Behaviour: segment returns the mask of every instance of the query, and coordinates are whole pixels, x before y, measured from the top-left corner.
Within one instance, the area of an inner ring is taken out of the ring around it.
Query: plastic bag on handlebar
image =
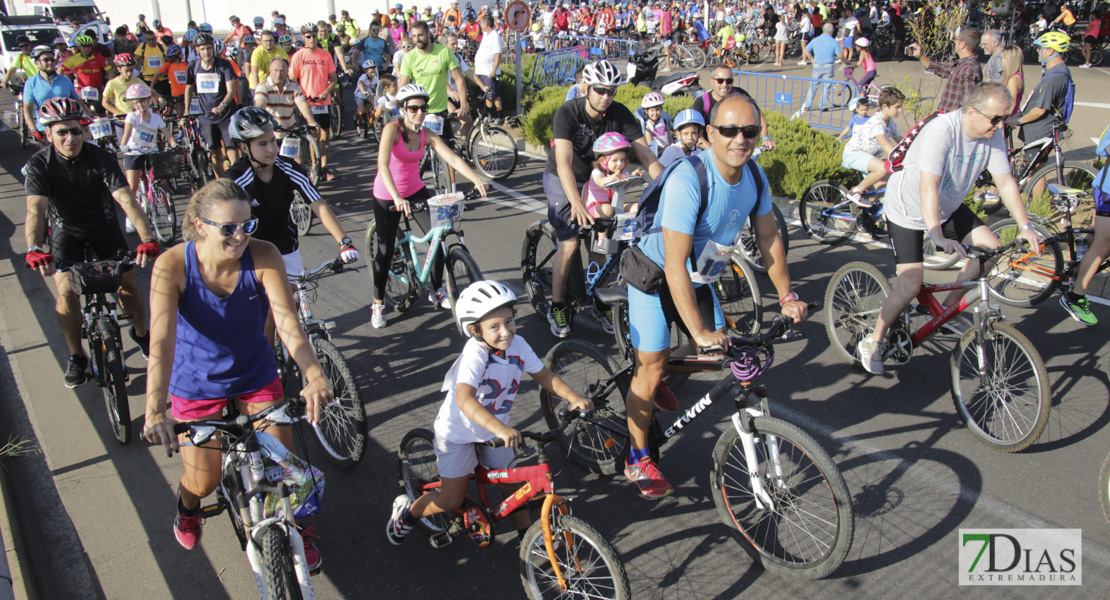
[[[267,461],[265,476],[268,481],[276,485],[283,482],[291,489],[290,502],[296,519],[302,519],[316,514],[321,511],[325,482],[323,473],[288,450],[274,437],[264,432],[257,432],[256,437],[263,449]],[[275,494],[268,494],[264,504],[264,512],[267,517],[275,515],[280,506],[280,498]]]

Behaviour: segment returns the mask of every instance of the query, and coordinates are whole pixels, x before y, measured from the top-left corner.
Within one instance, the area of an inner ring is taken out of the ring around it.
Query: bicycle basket
[[[181,149],[174,149],[163,152],[152,153],[147,155],[151,163],[153,170],[155,179],[169,179],[179,176],[182,171],[183,161]]]
[[[443,194],[430,198],[427,202],[431,218],[431,227],[449,227],[451,224],[460,220],[465,207],[465,200],[463,192],[448,194]]]
[[[100,294],[115,293],[119,288],[121,276],[119,261],[110,260],[82,263],[74,265],[70,272],[71,284],[77,294]]]
[[[289,499],[295,519],[303,519],[319,513],[322,507],[322,497],[324,492],[325,482],[323,473],[286,449],[275,437],[260,431],[256,436],[264,451],[266,465],[265,474],[266,480],[275,485],[284,482],[290,489],[292,493]],[[264,504],[264,515],[270,517],[276,514],[280,506],[280,498],[275,494],[267,494]]]

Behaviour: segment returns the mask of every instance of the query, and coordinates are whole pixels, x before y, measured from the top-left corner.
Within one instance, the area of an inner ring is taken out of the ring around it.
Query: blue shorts
[[[869,165],[870,160],[877,157],[868,153],[860,151],[843,154],[842,161],[842,166],[848,169],[855,170],[865,175],[870,172]]]
[[[571,221],[572,213],[570,203],[564,191],[558,175],[549,174],[545,171],[542,177],[544,193],[547,199],[548,215],[548,220],[555,231],[557,240],[561,242],[577,238],[581,227]]]
[[[689,338],[689,331],[681,319],[666,287],[660,290],[660,294],[650,295],[628,286],[629,318],[632,345],[638,350],[645,352],[657,352],[671,348],[670,324],[675,323]],[[695,286],[695,295],[698,309],[704,324],[713,319],[715,331],[725,328],[725,319],[718,300],[709,285]]]

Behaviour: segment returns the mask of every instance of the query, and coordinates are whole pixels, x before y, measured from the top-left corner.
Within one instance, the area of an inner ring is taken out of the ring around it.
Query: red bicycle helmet
[[[135,58],[132,54],[128,53],[121,53],[116,55],[113,59],[113,63],[117,66],[135,66],[136,62]]]
[[[56,97],[50,99],[43,103],[38,112],[39,119],[42,124],[48,127],[54,123],[70,120],[81,120],[84,115],[82,104],[77,100],[66,97]]]

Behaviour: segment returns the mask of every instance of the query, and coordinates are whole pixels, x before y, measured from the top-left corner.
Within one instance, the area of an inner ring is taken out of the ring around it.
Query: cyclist
[[[123,135],[120,139],[120,145],[125,151],[124,166],[125,174],[133,196],[137,196],[140,179],[140,171],[147,168],[147,155],[158,151],[158,134],[161,133],[164,141],[171,146],[176,147],[168,124],[156,113],[151,110],[151,89],[142,82],[132,84],[127,90],[126,99],[131,103],[133,110],[126,115]],[[135,230],[128,219],[124,226],[128,233]],[[140,205],[146,198],[139,198]]]
[[[149,221],[135,203],[115,156],[89,143],[84,143],[80,122],[83,117],[83,106],[75,99],[62,97],[47,100],[39,110],[39,121],[45,127],[48,145],[34,154],[25,167],[27,204],[25,235],[28,247],[26,263],[46,277],[53,276],[57,295],[55,312],[70,354],[64,379],[66,387],[73,388],[86,382],[88,361],[81,346],[81,310],[79,301],[71,286],[69,273],[56,273],[54,261],[79,262],[84,261],[84,244],[90,244],[97,259],[108,260],[129,249],[119,226],[113,200],[136,225],[142,240],[136,250],[136,262],[143,268],[160,252]],[[145,357],[149,354],[146,308],[131,266],[124,266],[118,295],[123,309],[131,315],[132,323],[129,333]],[[49,219],[53,254],[43,252],[44,218]]]
[[[261,43],[250,56],[250,68],[248,79],[251,88],[257,90],[258,86],[269,75],[269,67],[273,59],[279,57],[284,58],[288,63],[289,57],[285,50],[278,46],[274,33],[268,31],[264,31],[258,36]]]
[[[383,129],[378,154],[378,169],[373,185],[375,221],[377,225],[378,245],[374,252],[373,272],[375,293],[371,315],[371,325],[376,328],[385,328],[384,303],[385,289],[395,249],[397,228],[402,216],[413,217],[424,231],[430,231],[430,214],[423,210],[413,212],[412,204],[429,199],[431,195],[422,180],[419,166],[427,146],[431,147],[443,161],[458,171],[475,184],[482,196],[486,196],[485,185],[467,164],[459,158],[441,138],[423,126],[429,107],[430,94],[417,84],[408,84],[398,91],[396,102],[401,108],[402,120],[389,122]],[[431,273],[431,290],[429,300],[434,308],[451,309],[450,298],[442,284],[444,256],[437,248],[429,248],[434,255]]]
[[[229,20],[231,28],[229,33],[223,41],[224,44],[233,47],[238,45],[243,36],[254,33],[250,26],[248,26],[242,23],[240,19],[235,15],[230,15]]]
[[[201,134],[208,147],[214,171],[218,177],[223,177],[225,172],[224,159],[225,152],[230,163],[234,164],[240,157],[230,136],[228,128],[231,116],[239,106],[235,98],[237,86],[237,74],[228,59],[217,56],[215,46],[217,41],[210,33],[199,33],[192,44],[200,56],[199,60],[188,63],[186,79],[187,83],[184,102],[187,107],[194,96],[198,99],[201,114],[198,118]]]
[[[37,74],[38,68],[31,54],[32,50],[32,46],[27,36],[19,36],[17,43],[20,52],[12,58],[4,78],[2,87],[7,87],[13,76],[22,69],[20,84],[24,83],[28,77],[32,77]]]
[[[59,97],[77,99],[77,95],[72,82],[66,77],[56,72],[55,68],[56,63],[54,50],[48,46],[36,46],[31,53],[38,66],[38,73],[34,76],[29,78],[25,84],[23,98],[24,121],[30,129],[30,124],[35,123],[36,127],[31,129],[38,141],[43,141],[46,126],[37,120],[41,106],[49,99]]]
[[[454,78],[456,89],[465,90],[465,83],[453,50],[433,42],[428,26],[424,21],[418,21],[410,28],[410,34],[415,44],[415,49],[408,52],[398,74],[399,87],[404,88],[411,82],[415,82],[429,94],[429,114],[438,116],[444,119],[443,140],[453,139],[453,129],[448,117],[447,77]],[[460,118],[468,113],[468,106],[466,94],[459,94],[459,107],[456,113]]]
[[[724,319],[718,302],[706,281],[693,282],[688,257],[697,257],[698,272],[705,272],[705,249],[717,244],[732,245],[744,223],[751,219],[760,249],[768,264],[768,273],[777,290],[784,315],[798,322],[807,318],[806,304],[793,292],[784,252],[773,215],[766,176],[757,164],[748,164],[760,138],[760,111],[754,100],[744,95],[733,95],[716,104],[710,114],[709,136],[711,148],[700,155],[709,181],[708,202],[704,211],[699,210],[702,193],[694,167],[686,163],[675,166],[664,183],[660,204],[652,225],[661,231],[647,234],[640,242],[641,252],[665,273],[665,284],[652,295],[631,286],[628,291],[631,340],[636,350],[635,369],[626,400],[631,445],[624,473],[646,497],[663,497],[673,490],[649,455],[647,439],[652,400],[664,411],[678,410],[678,402],[662,382],[670,351],[669,323],[676,323],[697,346],[728,345]],[[753,180],[753,175],[762,179],[762,183]]]
[[[180,117],[184,115],[184,95],[187,84],[187,72],[188,66],[182,59],[182,48],[174,43],[166,48],[165,54],[167,61],[154,76],[152,87],[162,100],[169,103],[176,115]]]
[[[368,123],[370,122],[374,99],[375,92],[379,84],[379,80],[375,63],[371,60],[367,59],[362,64],[363,73],[358,79],[354,93],[357,113]]]
[[[1018,186],[1012,175],[1002,128],[1013,100],[1006,88],[999,83],[985,82],[973,88],[961,110],[936,116],[923,127],[907,150],[901,144],[894,152],[904,152],[901,169],[891,175],[884,201],[885,213],[896,262],[897,282],[885,300],[873,333],[859,342],[858,354],[865,370],[873,374],[882,374],[882,340],[890,326],[919,292],[923,281],[923,241],[927,234],[938,250],[967,257],[962,243],[993,249],[999,246],[998,237],[962,202],[985,168],[990,171],[1005,205],[1021,227],[1020,236],[1036,248],[1039,243],[1038,235],[1028,218]],[[968,260],[957,278],[958,282],[978,277],[979,261]],[[959,302],[966,289],[952,290],[944,302],[944,307]]]
[[[677,114],[675,121],[676,143],[667,147],[659,159],[660,165],[664,168],[680,158],[700,154],[704,150],[698,146],[705,124],[703,116],[698,112],[692,109],[684,109]]]
[[[329,206],[312,184],[305,170],[293,160],[279,155],[277,139],[274,130],[278,124],[270,113],[260,107],[248,107],[235,112],[229,124],[231,139],[241,148],[242,156],[229,170],[227,176],[244,189],[252,199],[251,212],[260,221],[256,237],[275,244],[281,253],[287,273],[300,273],[304,271],[296,228],[291,221],[290,211],[295,191],[299,193],[339,245],[341,258],[347,263],[357,261],[359,254]]]
[[[300,395],[308,402],[306,414],[310,422],[318,423],[320,409],[334,399],[333,390],[299,324],[279,253],[271,243],[250,239],[259,222],[251,216],[249,196],[233,182],[223,179],[210,182],[192,197],[185,215],[184,244],[175,246],[156,262],[152,279],[152,355],[148,364],[144,439],[164,446],[168,457],[180,450],[185,471],[179,483],[174,535],[184,549],[193,549],[200,542],[203,522],[199,515],[200,501],[214,491],[219,482],[221,470],[219,446],[181,447],[172,427],[177,422],[216,418],[232,400],[241,415],[253,415],[284,400],[272,347],[261,333],[268,314],[278,315],[278,332],[306,379]],[[301,531],[309,571],[319,570],[322,561],[308,529]],[[267,431],[292,450],[292,434],[289,427],[272,427]],[[166,414],[167,403],[172,405],[170,418]]]
[[[855,128],[843,151],[842,167],[860,172],[865,178],[849,190],[848,199],[860,206],[870,208],[872,203],[863,199],[861,195],[873,186],[887,178],[887,173],[884,160],[901,139],[895,119],[901,114],[902,105],[905,95],[895,87],[889,86],[882,90],[879,100],[879,111],[868,119],[862,126]]]
[[[589,180],[595,156],[593,149],[594,141],[607,131],[621,133],[630,141],[636,161],[645,166],[653,179],[662,170],[654,154],[644,141],[640,126],[631,112],[623,105],[614,101],[616,90],[625,81],[616,67],[606,59],[586,65],[582,80],[588,87],[586,94],[562,105],[556,113],[553,124],[554,150],[549,155],[543,176],[543,186],[547,201],[549,221],[555,229],[558,246],[553,262],[551,306],[546,317],[550,324],[552,333],[562,339],[571,333],[573,315],[563,296],[571,261],[578,255],[578,234],[582,226],[593,223],[580,194],[583,185]],[[595,316],[607,330],[605,311],[595,311]]]
[[[328,111],[332,101],[331,92],[339,87],[335,65],[330,54],[318,46],[318,31],[315,24],[305,24],[301,29],[306,46],[291,57],[288,76],[299,83],[311,107],[316,121],[319,125],[316,131],[320,152],[321,180],[332,181],[335,175],[328,170],[329,134],[331,116]]]
[[[155,36],[151,35],[146,37],[146,42],[139,46],[135,53],[136,62],[141,65],[140,73],[140,77],[146,84],[150,85],[154,77],[165,63],[166,59],[165,54],[165,49]]]
[[[296,114],[298,111],[309,127],[319,127],[302,90],[296,82],[287,78],[288,68],[288,61],[280,57],[275,57],[268,68],[269,74],[260,84],[254,92],[254,106],[266,109],[274,118],[280,128],[287,129],[297,126]],[[278,132],[278,138],[283,140],[287,132]]]
[[[376,22],[372,22],[369,27],[369,32],[367,36],[359,42],[356,47],[360,61],[372,60],[374,64],[384,66],[387,47],[387,40],[380,37],[381,29],[380,23]]]
[[[661,93],[652,92],[645,95],[641,101],[641,108],[634,113],[642,128],[645,142],[658,157],[671,142],[671,116],[663,110],[664,99]]]
[[[461,293],[458,301],[457,320],[470,336],[445,378],[442,390],[446,395],[435,420],[435,452],[441,487],[413,501],[405,494],[394,499],[391,516],[386,529],[387,539],[394,545],[401,544],[418,519],[457,509],[463,504],[470,475],[480,463],[490,469],[508,468],[514,461],[514,448],[522,442],[521,432],[509,426],[509,414],[515,400],[521,375],[525,373],[550,392],[566,399],[574,410],[591,409],[592,403],[579,395],[547,368],[524,339],[516,334],[515,313],[516,295],[500,282],[487,280],[473,283]],[[510,515],[519,537],[523,537],[531,522],[527,511],[518,511]],[[521,484],[501,484],[500,490],[507,498]],[[502,440],[505,447],[491,448],[483,444],[494,439]]]
[[[493,17],[487,14],[480,18],[480,23],[483,33],[482,39],[474,58],[474,68],[487,110],[491,114],[492,122],[499,125],[504,123],[501,93],[498,77],[502,60],[502,37],[494,27]]]
[[[448,111],[456,111],[460,105],[460,95],[454,78],[447,78],[448,91]],[[474,70],[469,67],[461,53],[454,52],[456,61],[465,80],[469,78],[476,84],[480,83],[479,79]],[[474,123],[473,117],[468,112],[460,116],[460,130],[458,134],[461,139],[468,139]],[[458,47],[458,35],[449,31],[444,37],[445,46],[452,51]]]
[[[122,117],[132,111],[131,103],[126,99],[126,91],[132,83],[134,68],[136,61],[133,55],[126,53],[122,53],[113,56],[113,62],[117,70],[118,74],[106,83],[101,101],[101,105],[108,115],[112,115]]]
[[[1019,134],[1020,139],[1027,144],[1031,142],[1052,136],[1052,125],[1062,116],[1073,81],[1071,73],[1064,60],[1064,55],[1069,51],[1071,44],[1070,38],[1064,33],[1052,31],[1044,34],[1033,43],[1038,49],[1038,59],[1044,69],[1044,74],[1026,101],[1021,116],[1009,119],[1009,125],[1021,127]],[[1045,177],[1033,184],[1033,197],[1039,196],[1048,185]],[[1030,162],[1036,161],[1037,149],[1030,149],[1025,154],[1025,161]],[[1042,160],[1033,166],[1033,172],[1045,162]]]

